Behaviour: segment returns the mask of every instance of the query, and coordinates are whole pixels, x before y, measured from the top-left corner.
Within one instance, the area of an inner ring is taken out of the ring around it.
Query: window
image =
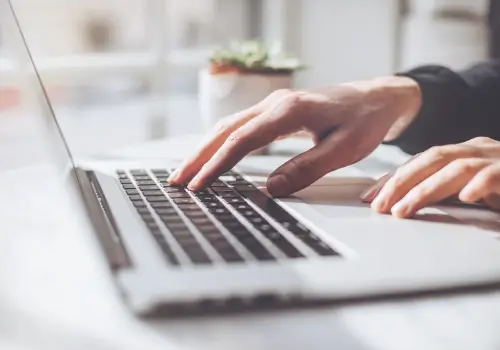
[[[12,0],[43,81],[48,91],[56,113],[76,153],[92,153],[119,147],[154,138],[166,136],[170,132],[179,133],[197,131],[197,102],[198,70],[205,62],[212,46],[234,39],[251,37],[249,8],[260,1],[256,0],[96,0],[77,1],[57,0]],[[19,92],[20,86],[10,86],[11,91]],[[92,135],[94,142],[89,146],[88,135]]]

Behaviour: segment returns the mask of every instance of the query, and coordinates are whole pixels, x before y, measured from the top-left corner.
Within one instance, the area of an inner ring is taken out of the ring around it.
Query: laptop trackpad
[[[292,209],[300,212],[306,207],[315,211],[330,219],[339,218],[360,218],[372,216],[373,214],[368,204],[361,202],[360,197],[361,193],[368,187],[374,183],[374,180],[369,178],[348,178],[332,177],[330,178],[324,178],[320,180],[313,185],[296,193],[292,196],[287,198],[283,198],[279,201]]]

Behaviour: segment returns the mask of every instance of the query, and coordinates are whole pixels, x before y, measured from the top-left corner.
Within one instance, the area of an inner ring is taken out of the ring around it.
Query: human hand
[[[407,218],[413,216],[419,209],[456,195],[463,202],[473,203],[481,200],[492,209],[500,210],[500,142],[489,138],[479,137],[460,144],[434,147],[416,156],[392,173],[386,175],[361,195],[363,201],[370,202],[373,209],[381,213],[391,212],[396,217]]]
[[[279,138],[301,131],[305,131],[312,135],[315,145],[309,150],[293,158],[274,171],[270,176],[267,183],[268,190],[274,196],[288,195],[309,185],[330,171],[355,163],[369,154],[381,143],[391,127],[399,117],[416,114],[420,106],[420,91],[416,82],[408,78],[400,77],[387,77],[368,81],[343,84],[311,91],[300,91],[280,90],[273,93],[261,102],[248,109],[221,120],[212,131],[195,154],[184,162],[169,180],[173,184],[187,184],[190,190],[199,190],[210,184],[222,173],[232,168],[248,153],[262,147]]]

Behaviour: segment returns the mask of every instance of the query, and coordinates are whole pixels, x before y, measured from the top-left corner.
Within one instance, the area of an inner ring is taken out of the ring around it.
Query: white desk
[[[84,237],[70,233],[74,219],[62,220],[59,207],[46,198],[56,198],[49,184],[33,172],[37,169],[25,169],[3,175],[0,179],[0,197],[16,199],[10,202],[2,200],[0,217],[3,227],[0,237],[0,347],[4,339],[22,349],[101,349],[170,349],[169,345],[175,344],[187,349],[240,350],[261,349],[286,350],[323,349],[376,350],[439,350],[445,349],[456,350],[496,350],[500,348],[500,291],[480,291],[473,293],[331,305],[318,308],[272,312],[265,312],[168,320],[136,321],[125,310],[116,294],[103,263],[97,257],[94,250],[96,244],[91,237]],[[169,156],[182,158],[194,144],[196,137],[152,143],[115,152],[111,157],[125,157],[132,160],[138,157],[152,158]],[[372,156],[355,167],[356,172],[378,176],[403,161],[406,157],[393,148],[378,149]],[[484,225],[500,221],[499,215],[455,209],[455,214],[474,219],[476,224]],[[271,169],[289,156],[275,156],[267,158]],[[40,211],[40,215],[29,218],[22,215],[27,209]],[[263,159],[255,158],[244,161],[244,167],[251,167]],[[285,145],[275,149],[280,153],[291,145]],[[295,141],[292,146],[297,149],[304,147]]]

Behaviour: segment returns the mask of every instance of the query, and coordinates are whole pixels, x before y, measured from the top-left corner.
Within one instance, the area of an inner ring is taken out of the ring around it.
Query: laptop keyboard
[[[194,193],[185,187],[173,186],[168,183],[169,171],[165,169],[133,169],[128,171],[118,169],[117,174],[123,189],[164,254],[165,258],[170,265],[182,265],[190,263],[195,265],[210,264],[222,261],[229,263],[240,263],[253,260],[270,262],[279,259],[299,259],[308,256],[338,256],[339,254],[304,225],[298,221],[283,208],[235,171],[230,171],[224,174],[208,188]],[[255,209],[258,208],[273,220],[268,220]]]

